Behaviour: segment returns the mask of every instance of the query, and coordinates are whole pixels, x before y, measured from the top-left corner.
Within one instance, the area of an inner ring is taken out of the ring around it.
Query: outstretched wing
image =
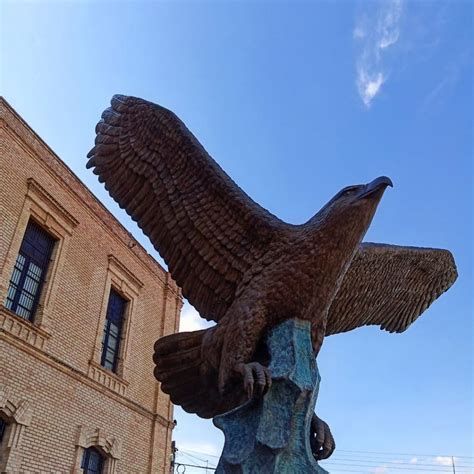
[[[219,320],[233,300],[237,286],[244,272],[262,256],[279,227],[285,224],[253,201],[235,184],[208,154],[177,116],[165,108],[134,97],[113,96],[112,107],[105,110],[96,128],[96,145],[89,153],[88,167],[92,167],[111,195],[138,224],[165,260],[170,272],[188,300],[207,319]]]
[[[364,325],[377,325],[390,332],[403,332],[444,292],[453,284],[457,277],[456,267],[452,254],[446,250],[364,243],[354,258],[346,274],[339,290],[329,310],[326,335],[346,332]]]

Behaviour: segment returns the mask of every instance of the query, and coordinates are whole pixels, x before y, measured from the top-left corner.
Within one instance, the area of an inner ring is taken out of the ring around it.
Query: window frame
[[[143,284],[123,263],[112,254],[109,253],[102,299],[100,315],[97,322],[96,337],[93,353],[89,363],[88,376],[94,380],[125,397],[128,384],[128,362],[127,355],[133,329],[133,321],[139,299],[140,292]],[[121,344],[119,350],[117,363],[115,372],[102,366],[101,361],[103,336],[110,290],[113,288],[128,301],[126,311],[123,319]]]
[[[2,443],[4,439],[5,437],[6,439],[6,433],[9,423],[6,421],[1,417],[0,418],[0,447]]]
[[[23,457],[22,446],[25,432],[31,424],[32,417],[33,413],[28,400],[22,399],[15,396],[13,390],[8,386],[0,383],[0,417],[6,425],[1,446],[3,456],[0,459],[0,472],[19,472]]]
[[[121,461],[122,441],[115,436],[100,428],[82,425],[78,425],[77,437],[75,445],[76,447],[76,455],[72,472],[83,473],[83,461],[86,449],[93,448],[101,454],[103,462],[102,467],[102,474],[115,474],[117,470],[117,464]]]
[[[18,326],[22,327],[21,335],[25,334],[24,340],[42,350],[46,350],[47,342],[51,335],[50,329],[52,325],[52,311],[58,287],[57,278],[63,267],[71,236],[79,221],[72,215],[32,177],[26,180],[27,187],[24,204],[15,228],[11,235],[4,266],[0,271],[0,311],[7,319],[11,320],[11,332],[18,333]],[[32,219],[57,240],[52,252],[50,265],[44,277],[43,287],[36,307],[34,324],[6,308],[5,303],[10,280],[28,222]]]
[[[103,368],[111,371],[117,374],[118,365],[121,354],[123,343],[123,333],[125,324],[124,324],[127,319],[130,301],[121,294],[115,287],[111,286],[110,288],[106,314],[103,331],[102,349],[101,353],[100,364]],[[113,360],[111,363],[111,367],[105,364],[110,362],[107,357],[110,348],[109,343],[111,336],[111,327],[113,323],[117,327],[116,346],[114,349]],[[111,314],[114,310],[113,305],[118,304],[124,305],[120,309],[120,314],[117,319],[116,314]]]
[[[90,466],[86,466],[91,460],[91,455],[97,455],[100,460],[99,470],[95,472],[99,474],[103,474],[105,466],[106,460],[106,456],[95,446],[90,446],[84,449],[82,456],[81,463],[81,468],[84,474],[89,474],[89,470]]]
[[[52,258],[58,239],[46,230],[38,223],[34,219],[30,218],[24,231],[21,241],[20,248],[17,255],[9,281],[6,297],[4,301],[4,306],[18,316],[29,322],[34,322],[36,313],[44,288],[45,281],[52,262]],[[49,242],[46,242],[46,247],[41,258],[33,254],[38,248],[29,249],[26,247],[33,247],[38,241],[29,241],[30,238],[35,237],[34,233],[38,233],[41,237],[50,238]],[[30,293],[32,297],[31,307],[29,309],[20,303],[24,293]],[[34,265],[41,270],[38,280],[34,280],[30,274],[31,265]],[[36,284],[36,290],[32,294],[27,288],[27,277]],[[18,282],[14,282],[15,271],[19,273]],[[21,256],[23,258],[22,267],[18,268],[18,263]],[[17,287],[13,291],[13,298],[10,298],[10,290],[13,286]],[[29,314],[20,314],[19,307],[28,313]]]

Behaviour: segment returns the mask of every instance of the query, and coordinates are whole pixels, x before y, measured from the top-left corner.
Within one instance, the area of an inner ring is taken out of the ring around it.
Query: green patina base
[[[320,467],[311,453],[309,434],[311,421],[318,393],[320,378],[312,348],[310,326],[310,322],[293,319],[284,322],[270,331],[266,342],[271,361],[269,366],[272,376],[272,385],[264,397],[255,398],[244,405],[213,419],[214,425],[223,431],[225,436],[225,445],[215,474],[254,474],[269,473],[287,474],[311,473],[324,474],[328,472]]]

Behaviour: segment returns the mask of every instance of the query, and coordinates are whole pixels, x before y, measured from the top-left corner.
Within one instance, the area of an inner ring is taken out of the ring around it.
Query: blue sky
[[[436,470],[421,466],[422,461],[442,468],[445,455],[472,456],[473,393],[472,270],[473,208],[472,75],[473,6],[471,2],[389,1],[380,2],[79,2],[38,2],[4,1],[1,5],[1,94],[125,225],[153,253],[147,238],[108,196],[93,174],[85,168],[85,155],[93,144],[95,124],[114,93],[140,96],[170,108],[180,116],[216,160],[251,197],[284,220],[302,224],[344,185],[366,182],[382,174],[390,176],[396,187],[387,191],[365,240],[388,243],[449,248],[454,253],[460,274],[458,281],[404,335],[390,335],[370,327],[326,339],[318,361],[323,380],[316,412],[331,425],[339,450],[325,466],[333,473],[349,470],[351,452],[414,453],[410,455],[365,455],[373,461],[373,468],[350,467],[361,472],[397,472],[395,461],[403,461],[422,472]],[[181,449],[218,454],[223,437],[211,424],[177,410],[175,438]],[[197,325],[192,309],[185,308],[184,325]],[[456,462],[472,464],[474,459],[458,458]],[[217,459],[198,455],[213,464]]]

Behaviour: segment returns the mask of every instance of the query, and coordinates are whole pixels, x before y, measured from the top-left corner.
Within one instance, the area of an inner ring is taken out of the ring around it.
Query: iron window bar
[[[123,321],[128,301],[121,296],[118,292],[111,288],[108,304],[103,337],[101,361],[101,365],[106,368],[116,373],[122,332]]]
[[[88,447],[84,452],[82,459],[81,467],[83,470],[83,474],[101,474],[103,469],[104,459],[101,453],[97,449],[93,447]]]
[[[14,267],[10,281],[5,304],[6,307],[24,319],[32,321],[38,305],[45,278],[51,258],[53,248],[56,240],[35,222],[30,220],[27,226]]]

